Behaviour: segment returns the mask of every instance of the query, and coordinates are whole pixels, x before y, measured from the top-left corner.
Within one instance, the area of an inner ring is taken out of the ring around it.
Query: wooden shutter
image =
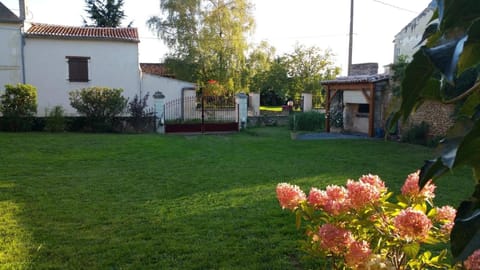
[[[68,56],[67,59],[68,59],[69,77],[69,81],[72,82],[87,82],[89,81],[88,70],[88,65],[90,57],[76,57]]]

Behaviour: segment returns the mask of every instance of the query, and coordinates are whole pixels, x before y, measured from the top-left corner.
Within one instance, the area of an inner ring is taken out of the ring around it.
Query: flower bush
[[[446,261],[447,251],[443,250],[434,256],[428,249],[440,243],[448,243],[457,210],[450,206],[436,207],[433,203],[435,186],[430,180],[423,189],[419,189],[419,171],[408,175],[399,195],[393,201],[393,193],[389,192],[384,182],[376,175],[365,175],[356,181],[348,180],[345,186],[328,185],[324,190],[312,187],[308,196],[297,186],[284,183],[277,184],[276,194],[281,207],[290,210],[296,214],[296,226],[305,230],[305,238],[301,247],[310,255],[324,260],[326,269],[453,269]],[[466,269],[480,269],[475,268],[480,257],[480,251],[475,253],[463,264]],[[301,226],[302,221],[306,222],[306,226]]]

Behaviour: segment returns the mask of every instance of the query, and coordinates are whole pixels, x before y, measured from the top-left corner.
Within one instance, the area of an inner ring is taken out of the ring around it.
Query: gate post
[[[260,94],[258,93],[250,93],[249,95],[250,103],[249,101],[249,106],[252,111],[253,116],[259,116],[260,114]]]
[[[237,121],[239,125],[239,130],[242,129],[246,128],[248,113],[248,107],[247,100],[248,96],[244,93],[240,93],[236,95],[236,106],[238,111],[237,112]]]
[[[156,122],[155,124],[156,132],[161,134],[165,133],[164,119],[165,119],[165,105],[164,99],[165,101],[165,96],[159,91],[158,91],[153,94],[154,102],[155,116]]]
[[[303,105],[302,107],[304,112],[307,112],[312,110],[313,106],[312,94],[310,93],[302,93]]]

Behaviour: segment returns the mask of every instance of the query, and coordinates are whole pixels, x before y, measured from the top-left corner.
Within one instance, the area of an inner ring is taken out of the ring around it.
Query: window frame
[[[67,66],[67,76],[68,76],[67,80],[70,82],[88,82],[90,81],[89,66],[91,57],[79,56],[66,56]]]

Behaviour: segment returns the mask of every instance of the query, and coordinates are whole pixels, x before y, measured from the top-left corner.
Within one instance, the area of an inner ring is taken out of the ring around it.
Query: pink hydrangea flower
[[[347,253],[345,256],[345,261],[347,265],[348,266],[354,269],[356,269],[368,262],[371,254],[371,249],[370,251],[369,243],[363,240],[361,241],[356,241],[351,244]]]
[[[439,208],[437,206],[436,211],[437,212],[434,218],[437,221],[444,221],[448,223],[452,223],[454,221],[456,214],[456,209],[452,207],[447,205]]]
[[[440,229],[441,233],[445,234],[446,235],[450,235],[451,231],[452,231],[454,224],[454,222],[448,222],[450,223],[446,223],[442,225]]]
[[[407,241],[414,240],[420,240],[425,239],[428,235],[428,233],[432,226],[431,220],[422,212],[411,208],[408,208],[401,211],[399,215],[394,218],[393,221],[395,229],[399,236],[407,240]]]
[[[473,254],[468,257],[466,261],[464,261],[464,265],[467,270],[480,270],[480,248],[473,253]]]
[[[286,208],[288,209],[295,210],[302,201],[306,200],[306,196],[304,192],[297,186],[286,183],[279,183],[276,189],[277,197],[281,206],[284,210]]]
[[[315,188],[312,187],[310,191],[308,196],[308,200],[309,204],[313,206],[318,209],[319,208],[323,208],[323,207],[328,201],[329,200],[326,191],[325,191]]]
[[[360,182],[367,183],[377,188],[380,192],[385,191],[386,191],[386,187],[384,181],[377,175],[367,174],[369,175],[364,175],[361,177],[359,179]]]
[[[348,193],[350,206],[354,209],[361,209],[370,203],[375,203],[379,199],[381,194],[379,189],[377,187],[366,182],[349,180],[348,179],[347,186]]]
[[[319,229],[318,234],[320,242],[320,247],[325,250],[333,253],[338,255],[345,254],[345,253],[354,241],[352,233],[348,230],[341,228],[329,223],[322,225]]]
[[[343,187],[338,186],[334,185],[330,185],[326,187],[327,200],[323,206],[323,209],[327,212],[332,215],[338,215],[347,212],[349,209],[348,190]]]
[[[408,175],[403,186],[402,185],[401,191],[404,196],[411,197],[420,197],[428,199],[433,199],[435,196],[434,192],[436,188],[437,187],[433,184],[432,180],[429,180],[425,186],[420,191],[419,184],[419,171],[416,172]]]

